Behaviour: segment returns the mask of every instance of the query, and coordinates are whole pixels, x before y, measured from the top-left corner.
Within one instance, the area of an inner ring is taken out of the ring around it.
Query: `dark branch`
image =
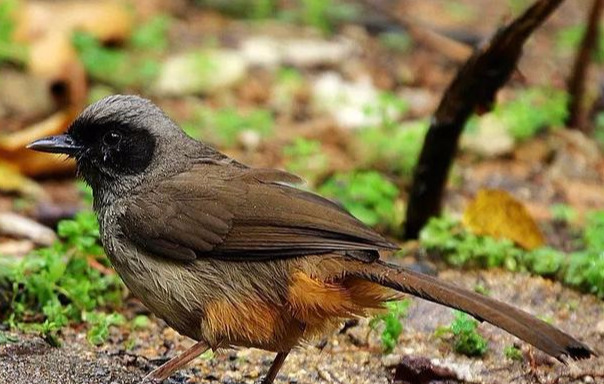
[[[466,122],[473,112],[490,110],[494,101],[496,93],[507,81],[513,72],[521,55],[523,45],[532,33],[560,4],[564,0],[539,0],[523,14],[495,34],[487,45],[475,51],[459,71],[446,91],[432,120],[415,170],[413,183],[411,188],[405,225],[405,235],[407,239],[417,238],[419,232],[430,218],[440,213],[442,198],[450,166],[457,150],[458,140]]]
[[[604,7],[604,0],[594,0],[591,10],[588,16],[588,23],[581,44],[577,53],[570,78],[569,78],[567,87],[569,96],[567,126],[585,131],[589,128],[585,121],[585,115],[583,106],[586,81],[591,55],[597,46],[599,37],[598,28],[599,23]]]

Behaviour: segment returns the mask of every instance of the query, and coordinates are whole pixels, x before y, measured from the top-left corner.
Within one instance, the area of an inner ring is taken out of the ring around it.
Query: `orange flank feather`
[[[271,350],[288,350],[297,344],[300,339],[310,340],[334,329],[345,319],[367,315],[369,311],[381,309],[384,302],[398,297],[396,292],[373,283],[356,278],[344,278],[340,280],[327,282],[314,278],[303,272],[299,271],[293,274],[288,291],[286,307],[280,307],[255,299],[224,300],[211,303],[207,306],[202,324],[202,333],[212,347],[227,346],[221,344],[222,340],[229,340],[231,345],[248,346],[262,346]]]
[[[235,303],[229,300],[210,303],[207,307],[205,320],[202,324],[202,332],[206,335],[213,337],[214,347],[218,346],[222,339],[235,341],[235,344],[246,345],[247,343],[270,344],[276,334],[285,333],[284,324],[281,313],[273,306],[270,306],[263,302],[255,300],[246,300]]]
[[[380,309],[385,301],[394,299],[397,295],[391,290],[374,283],[355,278],[350,278],[332,282],[324,282],[313,278],[302,272],[297,272],[293,274],[289,290],[288,300],[291,308],[293,317],[299,320],[308,326],[320,326],[327,323],[348,318],[367,315],[367,310]]]

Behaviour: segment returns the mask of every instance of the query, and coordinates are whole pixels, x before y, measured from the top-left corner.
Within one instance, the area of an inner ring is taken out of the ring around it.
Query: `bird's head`
[[[77,171],[93,189],[96,199],[98,193],[109,193],[118,197],[142,182],[147,181],[158,173],[165,173],[175,168],[180,158],[200,144],[187,136],[161,109],[147,99],[130,95],[113,95],[105,98],[87,107],[72,123],[64,134],[43,138],[29,144],[28,148],[39,151],[65,154],[77,161]]]

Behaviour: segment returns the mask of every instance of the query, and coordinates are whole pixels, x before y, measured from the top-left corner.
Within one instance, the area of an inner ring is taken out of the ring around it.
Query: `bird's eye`
[[[103,143],[108,146],[115,146],[120,143],[122,137],[120,133],[116,131],[108,131],[103,137]]]

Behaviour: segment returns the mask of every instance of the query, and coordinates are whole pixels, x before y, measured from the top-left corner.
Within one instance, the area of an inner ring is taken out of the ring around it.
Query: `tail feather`
[[[563,356],[568,356],[574,359],[580,359],[587,358],[595,354],[589,347],[555,327],[523,311],[512,306],[442,281],[433,277],[380,261],[369,264],[364,264],[355,275],[378,284],[434,302],[460,310],[503,329],[561,361]]]

